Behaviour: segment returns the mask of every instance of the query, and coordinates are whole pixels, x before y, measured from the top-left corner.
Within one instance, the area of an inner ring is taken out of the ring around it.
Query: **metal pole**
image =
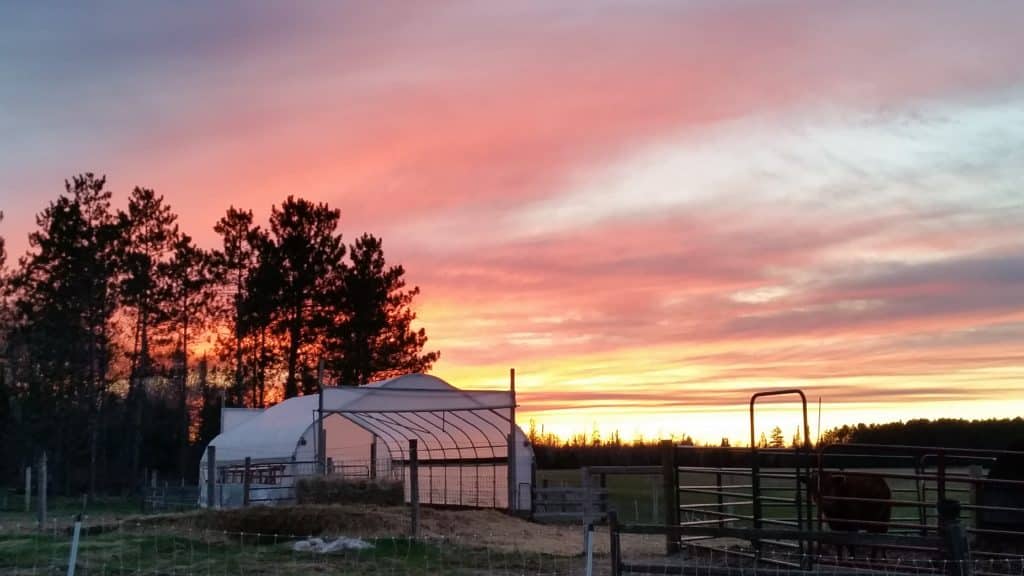
[[[585,529],[585,576],[593,576],[593,542],[594,528],[592,523],[587,523]]]
[[[211,445],[207,449],[207,508],[213,509],[215,505],[216,473],[216,447]]]
[[[246,457],[244,461],[243,478],[243,499],[242,503],[243,507],[248,507],[250,500],[250,483],[251,457]]]
[[[26,466],[25,471],[25,512],[27,513],[31,511],[32,476],[32,466]]]
[[[325,462],[326,452],[324,444],[324,430],[323,425],[324,403],[324,393],[323,382],[324,362],[322,357],[318,362],[317,376],[318,394],[317,431],[316,459],[319,467],[319,471],[322,475],[326,473],[326,467]]]
[[[515,368],[510,368],[510,406],[509,429],[507,444],[508,460],[507,464],[508,472],[508,508],[510,512],[516,512],[516,506],[515,502],[517,493],[516,458],[516,402],[515,379]]]
[[[675,461],[675,449],[672,440],[661,440],[663,476],[664,506],[664,524],[668,527],[673,527],[679,524],[678,516],[679,510],[677,500],[678,496],[677,473]],[[679,552],[679,540],[673,537],[672,531],[666,531],[666,554],[670,555]]]
[[[370,459],[369,474],[371,479],[375,479],[377,475],[377,436],[374,434],[372,437],[370,448]]]
[[[67,576],[74,576],[77,560],[77,556],[80,538],[81,520],[81,514],[77,515],[74,523],[73,536],[70,552],[67,571]]]
[[[409,439],[409,470],[411,517],[411,537],[418,540],[419,534],[419,498],[418,475],[417,439]]]

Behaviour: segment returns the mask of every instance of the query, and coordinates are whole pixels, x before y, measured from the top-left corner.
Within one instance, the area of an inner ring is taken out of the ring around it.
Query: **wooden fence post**
[[[250,476],[251,464],[251,457],[246,457],[244,461],[243,478],[243,496],[242,503],[243,507],[248,507],[250,502],[250,490],[251,480]]]
[[[212,509],[215,507],[216,472],[216,447],[211,445],[207,449],[207,508]]]
[[[675,459],[675,446],[670,439],[661,441],[664,495],[664,524],[668,527],[673,527],[679,524],[678,487],[678,477]],[[679,552],[679,541],[672,531],[666,531],[666,554],[671,555]]]
[[[612,509],[608,515],[609,537],[610,537],[609,546],[609,553],[611,561],[611,576],[621,576],[621,556],[618,521],[616,512]]]
[[[409,439],[409,470],[410,492],[411,516],[411,536],[414,540],[419,538],[419,497],[418,474],[417,439]]]

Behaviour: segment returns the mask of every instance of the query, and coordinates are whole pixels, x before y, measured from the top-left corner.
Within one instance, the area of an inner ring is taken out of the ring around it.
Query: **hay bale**
[[[404,490],[402,482],[391,480],[347,479],[339,477],[324,476],[326,477],[312,477],[300,479],[296,484],[296,499],[298,504],[369,504],[385,506],[395,506],[404,504]]]

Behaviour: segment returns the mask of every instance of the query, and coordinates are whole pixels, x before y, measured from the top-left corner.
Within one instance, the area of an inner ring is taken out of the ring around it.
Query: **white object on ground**
[[[319,538],[312,538],[295,542],[292,547],[293,551],[300,552],[308,552],[326,554],[349,550],[359,550],[373,548],[373,544],[357,538],[340,537],[332,541],[325,541]]]

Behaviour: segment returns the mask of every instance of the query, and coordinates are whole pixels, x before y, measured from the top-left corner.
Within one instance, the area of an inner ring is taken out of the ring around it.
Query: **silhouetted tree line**
[[[65,190],[38,215],[27,253],[9,268],[0,237],[0,337],[3,368],[0,372],[0,470],[10,482],[45,449],[54,486],[65,493],[137,487],[146,469],[193,479],[200,450],[218,431],[221,406],[263,407],[287,397],[317,392],[317,364],[323,359],[326,385],[358,385],[402,373],[428,371],[440,353],[423,351],[428,338],[423,329],[414,330],[412,304],[419,288],[406,286],[403,267],[386,264],[380,239],[365,233],[349,245],[342,241],[339,210],[292,196],[272,208],[268,227],[256,225],[251,211],[230,207],[214,227],[222,242],[215,250],[202,250],[178,226],[177,217],[162,196],[147,188],[134,188],[124,210],[113,209],[105,178],[86,173],[65,182]]]
[[[1024,418],[1018,417],[1011,419],[988,419],[984,420],[940,419],[936,420],[916,419],[904,422],[846,425],[828,430],[822,436],[821,443],[858,443],[925,446],[937,446],[953,448],[971,448],[1001,450],[1024,444]]]
[[[958,419],[920,419],[894,423],[845,425],[824,432],[817,445],[859,443],[869,444],[1005,450],[1024,450],[1024,417],[1011,419],[966,420]],[[567,439],[561,439],[552,434],[538,433],[531,425],[530,436],[533,442],[538,467],[542,469],[561,469],[608,465],[621,466],[660,465],[663,452],[659,441],[639,440],[624,443],[615,432],[607,441],[597,435],[577,434]],[[676,461],[679,466],[747,467],[751,462],[749,446],[733,447],[724,437],[719,445],[696,445],[689,436],[673,437],[674,445],[685,448],[676,452]],[[760,465],[766,467],[791,467],[797,464],[797,457],[790,448],[801,443],[799,431],[794,434],[787,446],[781,428],[775,426],[769,435],[763,433],[758,441]],[[905,461],[890,461],[880,460],[867,451],[863,458],[844,457],[843,464],[849,466],[907,465]]]

